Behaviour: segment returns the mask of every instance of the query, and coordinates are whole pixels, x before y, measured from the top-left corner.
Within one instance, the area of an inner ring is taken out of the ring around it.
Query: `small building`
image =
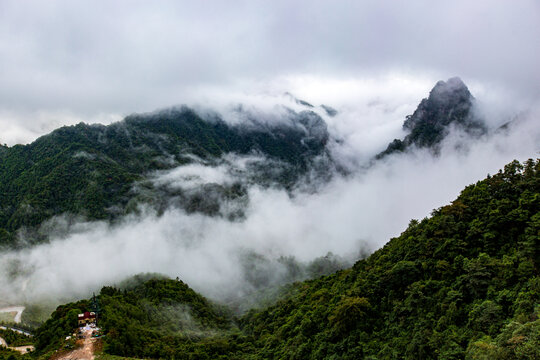
[[[94,312],[88,312],[88,311],[81,314],[78,314],[78,325],[81,326],[85,326],[86,324],[95,323],[96,323],[96,313]]]

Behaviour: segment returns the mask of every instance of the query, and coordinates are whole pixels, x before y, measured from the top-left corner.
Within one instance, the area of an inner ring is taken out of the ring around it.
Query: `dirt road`
[[[57,360],[94,360],[95,357],[94,352],[94,344],[96,340],[95,338],[92,338],[92,330],[87,330],[82,334],[84,334],[83,345],[80,347],[67,353],[65,353],[54,359]]]
[[[0,312],[2,312],[15,313],[13,321],[16,323],[20,323],[21,321],[22,313],[25,309],[25,307],[23,306],[12,306],[8,307],[0,308]]]
[[[17,329],[12,327],[0,326],[0,329],[3,330],[10,329],[8,330],[14,331],[27,336],[33,336],[32,334],[26,331],[19,329]]]
[[[8,348],[17,351],[22,354],[26,354],[26,353],[34,351],[34,346],[30,345],[28,346],[22,346],[14,347],[10,347]]]

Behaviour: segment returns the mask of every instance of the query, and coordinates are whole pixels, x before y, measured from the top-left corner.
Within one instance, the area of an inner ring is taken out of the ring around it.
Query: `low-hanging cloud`
[[[231,220],[226,216],[211,217],[170,206],[159,212],[148,206],[114,224],[89,222],[66,215],[45,223],[41,230],[49,234],[50,243],[0,254],[0,302],[57,301],[76,298],[140,272],[157,272],[180,278],[204,294],[221,299],[239,298],[253,289],[244,259],[266,259],[258,263],[260,271],[282,273],[280,257],[293,257],[303,263],[331,252],[349,261],[375,249],[403,231],[410,219],[427,217],[431,210],[452,201],[463,187],[494,172],[513,159],[523,160],[538,156],[540,140],[538,101],[540,94],[540,49],[536,46],[540,23],[539,3],[534,0],[526,0],[517,5],[504,0],[439,2],[416,0],[403,3],[330,1],[253,1],[234,4],[212,1],[189,3],[165,0],[155,3],[136,1],[97,4],[93,1],[0,2],[0,144],[28,143],[60,126],[83,122],[109,123],[130,114],[187,102],[202,114],[208,107],[233,124],[238,120],[238,104],[267,122],[283,119],[284,105],[296,111],[312,110],[324,117],[331,135],[330,154],[351,172],[320,185],[316,192],[256,186],[247,181],[245,162],[253,159],[229,157],[211,167],[198,164],[149,175],[148,180],[157,187],[188,192],[208,183],[229,185],[239,180],[247,188],[247,201],[226,204],[221,211],[232,213],[241,205],[244,216]],[[457,129],[445,140],[438,158],[425,149],[390,156],[370,167],[364,166],[393,139],[405,136],[401,126],[406,115],[411,113],[437,80],[460,75],[478,100],[477,108],[491,130],[489,135],[473,141]],[[286,91],[316,106],[309,109],[284,95]],[[327,116],[321,104],[337,109],[337,116]],[[516,120],[506,131],[494,131],[509,120]]]
[[[187,213],[177,208],[169,208],[159,217],[151,208],[127,217],[113,225],[102,222],[78,222],[66,232],[52,236],[49,243],[0,254],[0,272],[7,275],[0,278],[0,298],[6,302],[36,301],[42,299],[67,299],[86,295],[104,285],[117,283],[127,276],[142,272],[156,272],[180,278],[202,293],[217,299],[232,299],[241,297],[251,290],[243,260],[246,254],[259,254],[277,265],[276,259],[291,256],[301,262],[307,262],[330,252],[348,259],[358,258],[360,254],[375,250],[405,229],[410,219],[427,217],[431,210],[448,203],[455,198],[463,187],[485,177],[487,173],[493,173],[513,159],[523,160],[537,156],[540,142],[540,132],[537,126],[538,112],[531,112],[504,131],[498,131],[480,139],[472,140],[457,130],[448,135],[437,158],[426,149],[391,156],[367,169],[359,168],[347,177],[337,176],[316,193],[288,193],[280,189],[252,186],[248,188],[249,200],[243,221],[230,221],[226,218]],[[154,180],[168,186],[195,185],[198,181],[227,182],[232,176],[224,166],[208,169],[200,164],[155,175]],[[190,179],[184,185],[176,182],[180,178]]]

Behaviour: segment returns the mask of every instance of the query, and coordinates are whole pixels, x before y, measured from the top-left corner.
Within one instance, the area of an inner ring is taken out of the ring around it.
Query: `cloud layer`
[[[232,4],[221,1],[181,2],[164,0],[150,3],[142,1],[118,1],[113,3],[89,1],[7,1],[0,2],[0,111],[4,119],[32,128],[42,113],[52,122],[71,122],[60,115],[68,113],[74,118],[95,121],[103,114],[122,115],[196,101],[212,96],[212,89],[220,89],[219,93],[286,90],[289,83],[314,76],[346,82],[351,79],[378,79],[392,73],[404,74],[410,77],[428,77],[431,83],[459,74],[467,83],[478,82],[489,88],[498,87],[519,98],[537,99],[540,94],[540,50],[537,39],[540,29],[540,5],[534,0],[522,0],[518,6],[505,0],[455,1],[448,3],[417,0],[407,2],[301,1],[242,1]],[[336,98],[330,83],[305,81],[300,92],[323,94],[327,102]],[[0,141],[10,143],[33,138],[2,134]]]
[[[509,132],[498,132],[478,141],[471,141],[464,133],[454,132],[445,141],[439,158],[426,151],[418,150],[412,153],[392,156],[367,170],[357,169],[352,176],[336,178],[317,193],[296,193],[292,198],[284,190],[249,187],[249,202],[245,220],[232,222],[226,219],[194,214],[189,215],[176,208],[169,208],[161,217],[150,211],[126,218],[117,225],[96,222],[75,224],[70,231],[53,235],[50,243],[14,252],[0,254],[0,272],[7,275],[0,278],[0,298],[13,302],[84,296],[106,284],[114,284],[131,275],[142,272],[157,272],[180,278],[206,295],[219,299],[236,299],[251,290],[244,262],[246,254],[259,254],[273,263],[269,271],[283,271],[275,261],[282,256],[292,256],[305,263],[329,252],[351,259],[378,248],[405,229],[410,219],[428,217],[431,210],[448,203],[455,198],[463,187],[485,177],[487,173],[493,173],[513,159],[525,160],[538,154],[540,133],[536,124],[537,114],[530,114],[511,126]],[[209,169],[202,165],[191,166],[156,175],[152,178],[163,186],[193,186],[201,182],[229,182],[232,176],[224,165]]]
[[[464,187],[516,158],[520,160],[537,156],[540,142],[537,123],[540,85],[540,6],[536,0],[524,0],[518,4],[502,0],[437,2],[422,0],[404,2],[312,1],[250,1],[230,2],[126,1],[107,2],[85,1],[5,1],[0,3],[0,143],[27,143],[61,125],[82,121],[109,123],[133,112],[143,112],[183,103],[216,110],[227,116],[232,103],[273,111],[287,91],[316,105],[327,104],[339,110],[336,117],[325,116],[331,135],[340,141],[331,146],[333,155],[356,171],[350,178],[337,178],[316,194],[299,193],[292,197],[280,190],[251,187],[246,221],[231,222],[170,209],[159,217],[150,212],[111,227],[103,223],[78,223],[69,234],[55,235],[50,243],[25,250],[0,254],[0,301],[36,300],[44,297],[79,296],[138,272],[153,271],[179,277],[207,295],[233,297],[245,291],[245,274],[238,257],[253,251],[274,259],[284,255],[307,261],[330,251],[345,256],[377,248],[404,229],[410,219],[427,217],[431,210],[453,200]],[[508,134],[500,132],[473,144],[457,132],[448,139],[439,159],[419,150],[411,156],[394,156],[365,172],[361,167],[393,139],[403,137],[401,126],[406,115],[411,114],[436,81],[458,75],[468,84],[491,128],[495,128],[522,111],[523,120]],[[230,176],[223,167],[210,170],[195,166],[160,176],[156,181],[172,184],[185,178],[227,182]]]

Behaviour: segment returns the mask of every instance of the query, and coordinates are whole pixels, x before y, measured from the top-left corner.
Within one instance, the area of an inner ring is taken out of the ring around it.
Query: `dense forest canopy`
[[[260,183],[274,183],[290,188],[297,178],[307,171],[310,163],[316,156],[325,156],[328,134],[324,120],[314,112],[286,110],[279,123],[269,124],[256,120],[247,112],[241,115],[247,120],[235,125],[228,124],[216,114],[204,118],[186,106],[147,114],[127,116],[123,121],[106,126],[81,124],[60,128],[27,145],[0,148],[0,245],[13,245],[16,240],[16,231],[22,227],[35,228],[53,216],[63,214],[82,217],[89,220],[113,219],[136,209],[139,203],[166,202],[175,195],[187,212],[199,212],[215,215],[220,200],[240,197],[246,194],[241,183],[225,187],[218,184],[201,190],[207,193],[214,193],[215,201],[206,200],[198,194],[166,194],[160,197],[152,183],[143,181],[151,172],[173,168],[199,160],[217,163],[224,154],[252,155],[257,153],[266,158],[268,164],[256,163],[250,170]],[[45,235],[38,232],[25,241],[32,243],[43,241]],[[134,190],[136,183],[152,195],[141,195]]]
[[[104,306],[102,325],[107,331],[104,350],[109,353],[124,356],[160,358],[315,359],[399,359],[537,359],[540,355],[540,161],[531,159],[522,164],[515,160],[496,174],[465,188],[451,204],[434,210],[431,216],[420,221],[412,220],[407,229],[365,260],[360,260],[351,268],[312,280],[295,283],[278,302],[266,308],[251,310],[237,319],[224,308],[213,304],[178,280],[150,280],[129,289],[103,288],[99,296]],[[59,307],[36,334],[38,351],[43,352],[56,347],[75,324],[75,314],[89,304],[84,300]],[[185,309],[193,320],[186,326],[185,316],[167,317],[172,309]]]
[[[238,106],[233,113],[237,122],[227,122],[217,113],[210,111],[196,111],[185,106],[143,114],[130,115],[121,121],[107,126],[81,124],[59,128],[27,145],[0,148],[0,245],[13,247],[46,241],[48,233],[39,229],[45,221],[62,214],[71,223],[80,220],[100,220],[113,221],[124,215],[137,212],[141,205],[152,207],[158,214],[174,204],[188,213],[200,213],[211,216],[224,216],[231,219],[242,218],[242,210],[226,213],[222,210],[222,203],[232,201],[245,206],[249,184],[266,187],[275,186],[289,190],[308,186],[310,181],[316,184],[325,183],[336,173],[343,174],[349,171],[332,155],[331,148],[340,141],[331,137],[325,121],[308,102],[294,99],[302,110],[295,111],[282,105],[270,115]],[[486,134],[486,126],[473,110],[474,98],[460,78],[452,78],[447,81],[439,81],[426,99],[421,100],[416,110],[404,122],[403,127],[409,134],[402,140],[396,139],[375,158],[380,159],[395,152],[401,152],[416,148],[429,148],[436,154],[440,144],[454,127],[476,136]],[[152,174],[194,163],[212,167],[224,162],[227,155],[259,157],[248,161],[244,177],[229,184],[207,183],[195,191],[173,190],[157,186],[151,179]],[[327,106],[323,106],[328,117],[335,116],[337,112]],[[18,243],[17,233],[25,229],[26,238]]]

